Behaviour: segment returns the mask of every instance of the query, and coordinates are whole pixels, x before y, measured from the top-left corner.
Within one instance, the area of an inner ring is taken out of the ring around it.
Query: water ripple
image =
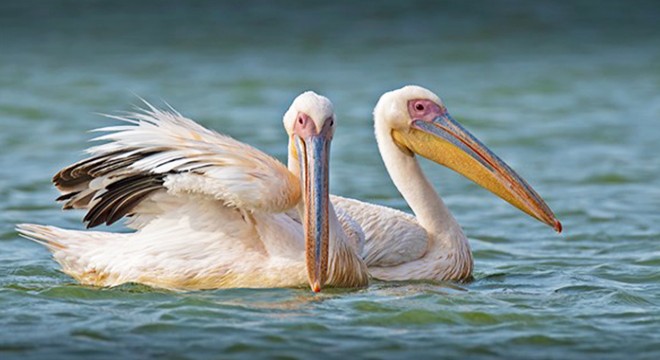
[[[156,7],[151,2],[0,2],[0,147],[0,329],[0,358],[155,358],[178,359],[219,358],[367,358],[660,359],[660,224],[660,165],[657,121],[660,115],[660,34],[657,30],[658,2],[530,2],[516,1],[491,3],[451,2],[436,12],[431,3],[386,1],[372,7],[336,2],[294,4],[160,1]],[[373,282],[367,290],[333,290],[315,295],[304,289],[239,289],[178,293],[130,284],[107,290],[78,285],[61,271],[44,248],[16,236],[15,223],[32,221],[81,230],[80,212],[61,212],[49,179],[59,168],[82,158],[90,129],[110,124],[94,113],[129,110],[139,94],[157,104],[164,100],[205,125],[239,138],[283,159],[287,150],[280,117],[289,101],[303,89],[314,89],[333,98],[340,123],[333,144],[331,189],[335,193],[409,210],[385,172],[373,135],[371,108],[383,91],[416,82],[438,91],[455,117],[516,169],[541,193],[565,225],[561,236],[456,174],[423,160],[422,166],[468,235],[475,257],[474,281],[463,284],[432,282]]]

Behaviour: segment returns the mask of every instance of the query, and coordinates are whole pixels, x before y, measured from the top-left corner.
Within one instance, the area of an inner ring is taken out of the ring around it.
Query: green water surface
[[[0,359],[252,358],[368,358],[659,359],[660,353],[660,6],[655,1],[547,2],[510,1],[476,2],[253,2],[8,1],[0,4]],[[470,284],[416,283],[375,283],[359,291],[329,291],[315,296],[305,289],[239,289],[176,293],[135,285],[103,290],[79,285],[61,272],[44,247],[16,236],[15,223],[30,221],[81,230],[81,212],[62,212],[49,178],[62,167],[81,159],[92,129],[112,123],[94,113],[131,110],[139,95],[159,105],[166,101],[186,116],[284,159],[287,145],[280,117],[297,94],[310,88],[333,99],[339,119],[331,159],[331,192],[409,210],[387,176],[373,137],[371,110],[381,93],[411,83],[424,85],[442,96],[453,116],[517,170],[541,193],[565,225],[561,236],[454,173],[424,161],[423,167],[467,233],[475,255],[475,280]]]

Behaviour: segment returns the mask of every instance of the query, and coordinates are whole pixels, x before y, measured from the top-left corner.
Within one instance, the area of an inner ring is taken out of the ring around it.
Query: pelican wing
[[[149,108],[122,116],[108,116],[128,123],[123,125],[95,130],[108,133],[95,139],[109,142],[87,149],[90,157],[63,169],[54,176],[53,181],[62,194],[57,200],[65,201],[64,209],[88,209],[84,220],[89,228],[104,223],[111,224],[125,216],[135,214],[137,206],[155,194],[165,192],[171,195],[181,195],[192,194],[218,200],[224,205],[246,211],[281,212],[292,207],[299,202],[301,194],[298,179],[278,160],[252,147],[227,136],[207,129],[171,109],[166,111],[157,109],[148,104]]]
[[[419,259],[428,251],[428,234],[417,222],[414,217],[401,211],[340,196],[331,195],[331,201],[338,213],[351,218],[353,222],[359,225],[359,230],[363,232],[364,242],[363,257],[368,267],[394,266]],[[346,233],[351,233],[345,228]]]

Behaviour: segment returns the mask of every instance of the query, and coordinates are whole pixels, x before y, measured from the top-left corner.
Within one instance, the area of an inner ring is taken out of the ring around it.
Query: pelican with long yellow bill
[[[414,213],[415,217],[400,211],[351,199],[334,196],[330,198],[337,209],[348,213],[353,220],[360,225],[365,237],[364,257],[371,275],[379,280],[403,280],[420,279],[461,281],[471,278],[473,267],[473,258],[467,238],[451,213],[423,173],[415,156],[419,155],[445,166],[461,174],[531,216],[561,232],[561,224],[537,192],[511,168],[450,116],[445,106],[438,96],[426,89],[418,86],[408,86],[383,94],[374,109],[375,134],[381,155],[392,180]]]

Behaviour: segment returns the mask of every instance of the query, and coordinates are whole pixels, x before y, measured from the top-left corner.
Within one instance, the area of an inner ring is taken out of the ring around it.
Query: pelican
[[[473,258],[467,238],[458,223],[423,173],[415,156],[417,154],[458,172],[533,217],[561,232],[561,224],[539,195],[512,169],[450,116],[445,106],[438,96],[429,90],[418,86],[407,86],[382,95],[374,110],[375,134],[379,150],[391,179],[414,213],[415,217],[398,210],[332,195],[331,200],[339,212],[343,212],[361,227],[365,238],[364,255],[371,277],[381,280],[441,280],[462,281],[472,278]]]
[[[360,239],[348,238],[328,198],[328,167],[330,145],[335,129],[335,117],[331,101],[310,91],[298,96],[282,119],[289,137],[288,168],[275,159],[248,145],[205,128],[173,110],[159,110],[148,104],[146,109],[123,116],[109,116],[129,124],[98,129],[106,134],[95,139],[107,142],[89,149],[90,157],[63,169],[52,180],[62,194],[57,200],[65,201],[64,209],[87,209],[85,220],[88,229],[104,223],[109,225],[126,216],[130,217],[125,225],[137,231],[129,233],[66,230],[51,226],[22,224],[17,227],[20,234],[48,247],[64,272],[83,284],[110,288],[128,282],[175,290],[192,290],[237,287],[298,287],[307,284],[317,293],[323,286],[360,287],[368,283],[367,267],[357,253]]]

